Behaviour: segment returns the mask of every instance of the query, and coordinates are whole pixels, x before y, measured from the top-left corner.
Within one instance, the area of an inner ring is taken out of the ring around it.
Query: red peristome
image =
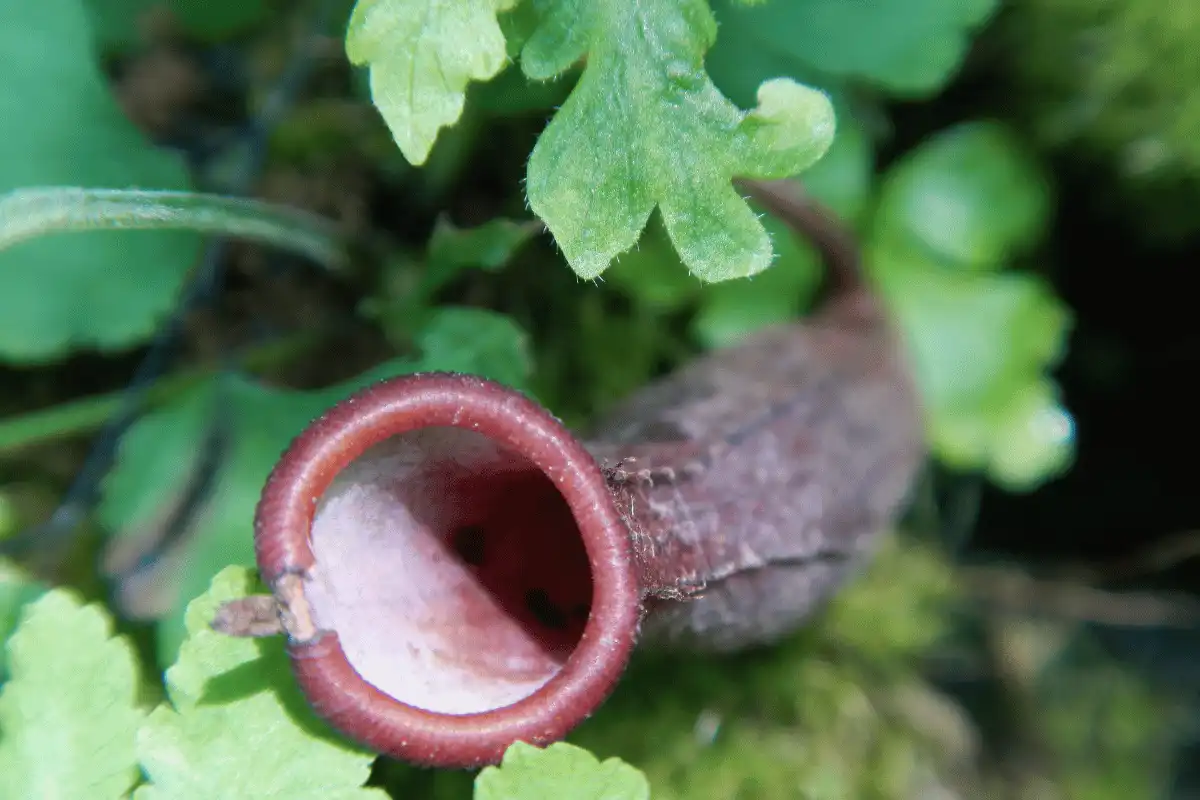
[[[534,465],[546,479],[541,483],[517,476],[516,483],[503,484],[516,504],[545,503],[549,495],[568,509],[590,570],[590,613],[581,633],[547,644],[547,648],[574,642],[574,647],[540,688],[511,704],[478,713],[439,713],[396,700],[363,678],[349,660],[335,631],[321,630],[307,639],[289,643],[297,677],[315,709],[345,734],[382,753],[414,762],[439,766],[470,766],[497,761],[512,741],[549,742],[562,737],[605,698],[624,669],[636,636],[640,603],[627,529],[619,516],[600,467],[578,441],[546,411],[517,393],[475,377],[426,373],[398,378],[376,385],[339,403],[296,439],[269,478],[256,515],[256,550],[263,577],[274,586],[283,576],[304,576],[310,595],[317,595],[322,566],[314,554],[312,533],[315,511],[336,477],[373,446],[404,434],[444,427],[474,432]],[[501,526],[510,530],[521,521],[504,517],[508,511],[520,511],[502,497],[496,508]],[[459,514],[454,499],[475,496],[450,494],[446,513]],[[466,612],[477,610],[477,601],[462,601]],[[492,592],[499,597],[504,587],[493,581]],[[529,508],[529,518],[537,520],[537,509]],[[481,638],[476,647],[486,649],[489,642]],[[540,552],[548,545],[531,539]],[[486,573],[479,582],[488,590]]]

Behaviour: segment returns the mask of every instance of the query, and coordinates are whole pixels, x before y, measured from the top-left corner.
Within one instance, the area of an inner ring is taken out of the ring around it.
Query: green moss
[[[571,738],[602,756],[618,755],[648,773],[656,798],[714,799],[891,798],[920,795],[919,787],[962,754],[946,741],[961,742],[968,726],[957,710],[921,683],[916,674],[916,658],[944,632],[955,593],[949,567],[937,554],[911,542],[887,541],[870,569],[838,598],[818,623],[777,647],[726,658],[640,657],[612,699]]]
[[[921,675],[928,656],[943,645],[967,646],[956,623],[968,608],[951,563],[937,550],[906,536],[886,539],[872,564],[811,626],[775,647],[724,657],[640,653],[611,699],[569,738],[602,758],[617,756],[647,773],[655,800],[889,800],[931,797],[1148,800],[1156,796],[1170,758],[1164,702],[1135,676],[1120,669],[1068,625],[1060,655],[1041,661],[1003,706],[1033,710],[1015,737],[1037,750],[1037,758],[1013,757],[1026,749],[987,745],[960,705],[928,684]],[[435,800],[470,797],[471,773],[419,770],[385,762],[376,777],[398,797],[425,797]]]
[[[1197,229],[1197,217],[1188,210],[1200,196],[1200,96],[1194,89],[1200,82],[1200,4],[1151,0],[1013,0],[996,31],[1014,90],[1011,103],[1023,112],[1035,137],[1047,146],[1086,158],[1114,179],[1125,199],[1134,201],[1147,217],[1143,226],[1171,236]],[[1174,211],[1182,198],[1190,200],[1184,211]]]
[[[907,664],[924,653],[945,636],[950,622],[949,615],[958,596],[952,567],[942,554],[918,542],[888,539],[864,575],[835,601],[820,628],[821,635],[843,649],[849,649],[877,664]]]
[[[1137,676],[1097,655],[1083,667],[1053,670],[1040,692],[1044,735],[1057,750],[1064,797],[1097,800],[1123,800],[1164,796],[1173,753],[1170,740],[1173,720],[1168,699],[1155,693]]]

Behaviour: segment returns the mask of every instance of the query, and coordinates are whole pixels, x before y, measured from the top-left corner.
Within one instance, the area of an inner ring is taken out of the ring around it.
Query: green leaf
[[[97,517],[127,545],[161,525],[184,495],[201,463],[212,425],[221,424],[224,441],[213,482],[203,498],[180,545],[126,576],[119,588],[125,603],[149,616],[163,618],[159,628],[160,661],[170,663],[183,636],[182,602],[201,593],[217,571],[230,564],[253,564],[252,521],[261,488],[269,472],[290,440],[329,406],[363,386],[385,377],[425,370],[455,370],[481,374],[523,389],[527,383],[530,368],[525,335],[510,320],[495,313],[469,309],[438,309],[417,334],[420,358],[389,361],[350,381],[319,391],[301,392],[259,385],[234,375],[214,377],[180,399],[143,418],[125,435],[117,463],[105,484]]]
[[[975,269],[993,269],[1034,244],[1042,237],[1052,205],[1048,180],[1041,167],[1008,129],[996,123],[974,122],[956,126],[929,139],[890,170],[882,188],[878,210],[878,224],[902,246],[918,246],[943,261]]]
[[[968,273],[946,270],[884,246],[870,249],[873,274],[904,332],[923,397],[933,450],[944,462],[958,469],[985,471],[995,482],[1012,490],[1028,489],[1058,474],[1067,466],[1073,449],[1073,427],[1070,416],[1060,406],[1045,374],[1062,355],[1070,325],[1070,313],[1044,282],[1031,276],[1011,273]]]
[[[88,19],[78,0],[47,0],[43,2],[7,4],[0,34],[0,148],[0,192],[27,186],[69,185],[92,187],[186,189],[188,180],[181,160],[151,147],[120,111],[97,64]],[[122,347],[137,343],[153,331],[160,317],[172,307],[185,275],[198,253],[199,239],[192,233],[155,231],[71,234],[26,242],[0,254],[0,357],[12,360],[45,360],[78,346]]]
[[[466,86],[472,80],[487,80],[501,71],[507,60],[505,41],[496,14],[512,6],[516,0],[358,0],[350,21],[346,41],[347,54],[354,65],[369,65],[372,99],[386,121],[405,158],[414,165],[424,164],[440,129],[457,121],[463,112]]]
[[[1028,274],[999,272],[1014,256],[1033,247],[1042,236],[1051,203],[1044,173],[1003,126],[975,121],[953,127],[934,136],[900,160],[886,176],[867,240],[868,265],[904,330],[925,402],[931,443],[935,454],[952,468],[983,471],[995,482],[1013,491],[1029,490],[1064,471],[1073,457],[1074,425],[1047,373],[1062,357],[1071,323],[1070,312],[1044,280]]]
[[[11,679],[0,693],[0,796],[8,798],[125,798],[138,777],[134,745],[136,732],[145,714],[136,706],[139,687],[138,667],[133,648],[122,638],[113,638],[111,620],[100,605],[86,605],[72,592],[57,588],[26,607],[20,626],[7,645]]]
[[[823,156],[832,141],[835,117],[826,95],[788,80],[769,80],[758,88],[756,109],[744,113],[718,91],[704,70],[704,55],[716,37],[716,24],[704,0],[645,0],[641,2],[592,3],[581,0],[547,0],[541,24],[522,48],[522,68],[533,79],[549,79],[587,56],[580,80],[536,144],[529,162],[527,188],[531,208],[546,223],[576,273],[585,278],[599,277],[615,257],[634,246],[656,206],[685,265],[705,282],[758,274],[770,264],[773,250],[765,229],[729,182],[733,176],[779,178],[799,173]]]
[[[971,42],[971,34],[985,22],[996,6],[996,0],[784,0],[752,5],[713,0],[713,9],[721,26],[721,34],[707,62],[717,84],[737,102],[747,102],[760,82],[779,75],[830,86],[848,80],[870,83],[893,94],[904,96],[927,96],[943,86],[959,67]]]
[[[535,221],[519,221],[502,218],[493,219],[477,227],[464,229],[455,226],[444,217],[438,219],[428,244],[426,269],[422,279],[422,295],[426,298],[464,269],[477,268],[487,271],[497,271],[506,265],[516,252],[540,230],[541,225]]]
[[[422,368],[462,372],[480,375],[516,388],[525,388],[532,368],[527,334],[507,316],[482,309],[444,307],[435,310],[417,338]]]
[[[588,751],[568,743],[557,743],[541,749],[518,741],[508,748],[499,767],[486,767],[476,778],[474,800],[649,800],[650,788],[645,776],[633,767],[618,759],[611,758],[601,762]]]
[[[387,798],[383,790],[363,788],[375,756],[341,741],[311,709],[292,676],[282,639],[239,639],[218,634],[209,627],[219,605],[260,589],[248,570],[231,566],[214,576],[209,592],[189,604],[186,615],[187,640],[181,645],[179,659],[165,674],[169,700],[151,713],[137,736],[137,753],[150,782],[136,791],[135,800],[232,800],[269,797]]]
[[[483,110],[506,115],[513,115],[536,111],[548,111],[559,107],[569,94],[578,76],[575,68],[560,74],[551,80],[530,80],[515,62],[526,42],[536,29],[539,21],[537,2],[516,2],[509,10],[499,15],[499,23],[505,39],[509,63],[495,79],[474,86],[467,102],[476,104]]]

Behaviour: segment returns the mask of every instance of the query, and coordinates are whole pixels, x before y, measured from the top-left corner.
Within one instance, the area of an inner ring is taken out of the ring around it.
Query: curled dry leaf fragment
[[[252,595],[227,602],[219,608],[211,623],[212,628],[218,632],[237,637],[262,637],[278,635],[285,631],[280,618],[280,609],[274,597],[270,595]]]

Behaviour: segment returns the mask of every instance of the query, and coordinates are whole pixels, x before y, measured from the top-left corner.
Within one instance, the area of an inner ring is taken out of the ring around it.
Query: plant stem
[[[250,239],[302,254],[329,268],[338,268],[344,263],[345,254],[332,225],[327,220],[297,210],[252,199],[188,192],[96,189],[73,187],[39,187],[18,189],[0,196],[0,249],[49,233],[110,229],[188,229]]]

